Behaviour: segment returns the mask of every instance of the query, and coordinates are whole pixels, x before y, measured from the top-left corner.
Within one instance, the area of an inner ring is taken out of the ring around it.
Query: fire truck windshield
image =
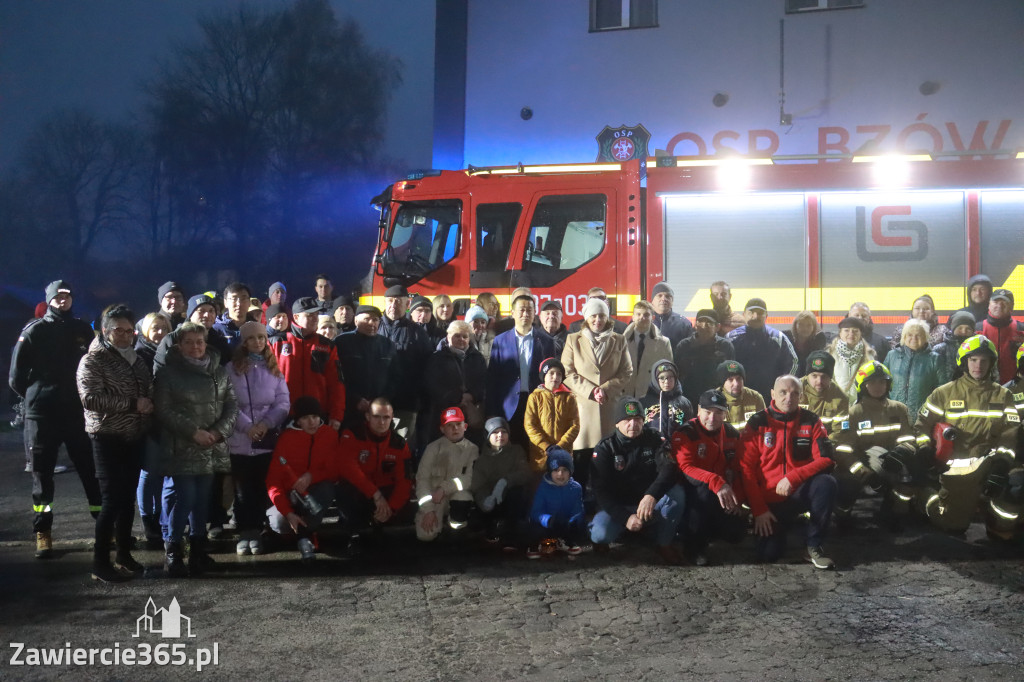
[[[388,243],[380,260],[383,275],[414,281],[436,270],[452,259],[459,252],[462,203],[458,200],[439,200],[426,202],[404,202],[399,205],[388,239]]]

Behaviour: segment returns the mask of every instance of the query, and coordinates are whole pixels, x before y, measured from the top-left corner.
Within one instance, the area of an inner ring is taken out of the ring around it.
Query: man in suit
[[[647,393],[652,383],[651,370],[660,360],[672,360],[672,351],[669,339],[661,334],[653,322],[654,310],[653,305],[642,299],[634,305],[632,321],[626,329],[624,334],[633,369],[633,376],[625,391],[627,395],[642,399]]]
[[[486,391],[487,417],[502,416],[509,422],[512,441],[519,443],[528,442],[523,424],[526,404],[529,393],[543,381],[538,370],[542,361],[554,355],[554,343],[549,335],[537,332],[533,326],[535,315],[535,301],[529,294],[521,294],[513,299],[511,308],[515,327],[496,336],[492,345],[487,372]]]

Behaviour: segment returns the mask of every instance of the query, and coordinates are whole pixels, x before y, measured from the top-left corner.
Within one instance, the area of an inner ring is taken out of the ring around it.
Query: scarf
[[[853,347],[848,346],[843,340],[837,338],[835,348],[836,365],[834,373],[834,380],[839,386],[843,392],[850,396],[853,389],[856,373],[863,362],[865,351],[865,345],[863,339]],[[853,401],[855,402],[856,396],[853,390]]]
[[[124,348],[113,346],[114,348],[129,365],[134,365],[137,355],[135,349],[131,346]]]
[[[607,329],[596,335],[589,327],[583,329],[584,336],[590,341],[595,353],[598,365],[603,365],[606,358],[609,352],[610,343],[608,343],[612,333],[612,329]]]

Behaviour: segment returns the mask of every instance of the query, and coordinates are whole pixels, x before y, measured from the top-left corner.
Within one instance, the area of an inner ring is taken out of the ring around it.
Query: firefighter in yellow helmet
[[[857,400],[846,419],[836,425],[833,439],[837,445],[835,455],[837,463],[834,475],[839,482],[839,493],[837,501],[837,519],[849,511],[863,487],[867,485],[885,490],[879,521],[891,529],[898,529],[901,519],[908,512],[913,493],[910,475],[905,463],[911,461],[916,452],[915,438],[906,405],[888,398],[892,385],[892,376],[887,367],[877,360],[861,365],[855,377]]]
[[[1006,521],[1015,522],[1019,520],[1013,511],[1005,511],[993,497],[1005,494],[1008,472],[1014,463],[1017,431],[1020,421],[1010,391],[989,380],[991,368],[999,357],[993,343],[983,335],[975,335],[962,342],[956,359],[963,372],[961,377],[936,389],[921,408],[915,425],[919,454],[932,454],[939,477],[937,491],[933,485],[926,496],[921,496],[927,516],[938,527],[954,533],[962,533],[967,529],[980,503],[985,504],[987,525],[992,533],[1002,532],[992,523],[992,513],[1001,518],[999,510],[1007,515]]]

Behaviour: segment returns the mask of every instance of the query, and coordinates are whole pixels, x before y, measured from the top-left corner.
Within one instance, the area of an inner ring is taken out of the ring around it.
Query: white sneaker
[[[263,553],[263,549],[262,540],[259,538],[248,540],[249,550],[252,555],[259,555]]]
[[[240,556],[250,555],[250,545],[248,540],[239,540],[236,545],[236,554]]]

